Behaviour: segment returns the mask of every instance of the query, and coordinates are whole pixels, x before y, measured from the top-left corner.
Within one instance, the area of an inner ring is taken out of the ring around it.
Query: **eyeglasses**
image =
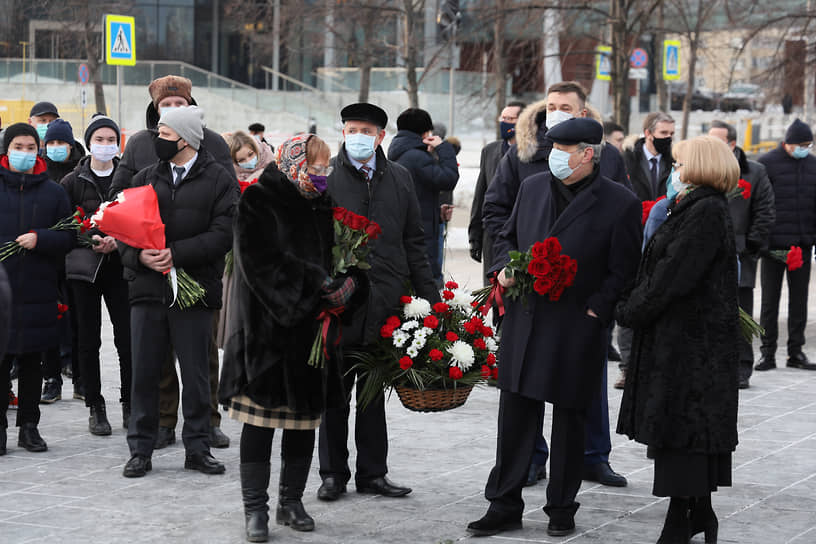
[[[333,166],[309,166],[308,168],[309,172],[315,174],[313,175],[318,175],[327,176],[331,174],[333,170]]]
[[[808,144],[801,144],[797,146],[801,149],[805,149],[809,150],[813,148],[813,144],[812,142]]]
[[[675,162],[672,162],[672,166],[675,170],[682,167],[683,165],[683,163],[677,161],[673,161]]]

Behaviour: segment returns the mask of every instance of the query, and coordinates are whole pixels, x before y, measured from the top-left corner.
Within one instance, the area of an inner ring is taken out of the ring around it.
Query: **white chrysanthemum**
[[[407,348],[406,352],[407,356],[408,356],[413,359],[417,357],[419,353],[419,349],[412,345]]]
[[[426,300],[419,297],[412,297],[411,302],[405,305],[404,312],[405,317],[409,319],[424,318],[431,314],[431,304]]]
[[[450,305],[455,308],[468,311],[472,309],[471,303],[474,297],[464,290],[460,289],[453,290],[454,298],[446,302]]]
[[[411,336],[406,332],[401,330],[396,330],[392,337],[393,341],[393,345],[398,348],[402,348]]]
[[[402,331],[409,331],[419,326],[419,322],[412,320],[403,323],[401,327]]]
[[[485,343],[487,348],[489,352],[496,352],[498,348],[498,344],[494,338],[490,337],[486,338],[485,339]]]
[[[467,371],[472,365],[474,363],[475,357],[473,349],[470,345],[463,341],[456,341],[445,350],[451,355],[452,360],[452,364],[456,364],[463,372]]]
[[[415,337],[412,343],[412,347],[416,347],[418,349],[422,349],[425,345],[427,341],[427,337],[423,336],[419,336],[421,337]]]
[[[427,327],[422,327],[417,330],[414,334],[415,339],[416,338],[421,338],[425,339],[433,333],[433,329],[431,329]]]

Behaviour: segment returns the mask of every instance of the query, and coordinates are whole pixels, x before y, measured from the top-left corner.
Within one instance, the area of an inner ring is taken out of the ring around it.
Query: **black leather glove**
[[[341,277],[334,280],[327,286],[323,288],[323,293],[322,297],[329,307],[337,307],[346,305],[349,301],[354,293],[357,287],[355,280],[351,277]]]
[[[482,261],[482,248],[471,244],[470,249],[470,254],[471,258],[477,262],[481,263]]]

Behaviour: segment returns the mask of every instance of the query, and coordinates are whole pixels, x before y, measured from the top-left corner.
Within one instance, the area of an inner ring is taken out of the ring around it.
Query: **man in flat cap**
[[[603,132],[601,124],[588,118],[574,118],[561,122],[547,133],[554,145],[548,159],[549,172],[523,180],[510,218],[495,242],[495,259],[491,271],[504,288],[515,282],[505,272],[509,251],[528,251],[534,243],[555,236],[562,246],[562,253],[578,261],[574,284],[566,289],[558,301],[532,293],[517,301],[507,300],[499,358],[502,364],[497,386],[501,389],[495,465],[486,484],[485,496],[491,503],[485,516],[467,526],[473,535],[486,536],[521,527],[524,508],[522,493],[536,438],[542,424],[544,401],[553,404],[549,483],[545,511],[551,517],[547,531],[551,536],[562,536],[575,531],[574,515],[580,505],[574,500],[582,481],[586,413],[600,387],[614,306],[621,293],[635,277],[641,246],[641,202],[625,187],[601,175],[599,164]]]
[[[344,327],[341,340],[346,350],[367,350],[374,344],[387,317],[398,312],[400,298],[411,285],[416,294],[434,303],[439,300],[426,252],[419,204],[410,173],[402,166],[387,159],[380,146],[385,136],[387,115],[380,107],[366,103],[348,105],[341,112],[344,142],[337,156],[332,159],[334,169],[328,179],[328,190],[337,204],[378,223],[383,233],[370,244],[371,250],[368,260],[372,267],[366,272],[370,285],[367,303],[361,306],[351,318],[351,325]],[[355,480],[357,492],[401,498],[411,492],[410,488],[397,485],[386,478],[388,445],[384,403],[384,398],[381,394],[364,409],[357,405],[355,437],[357,454]],[[337,500],[346,489],[351,474],[348,464],[348,433],[349,403],[356,379],[358,395],[364,384],[351,369],[353,361],[339,361],[340,370],[343,374],[346,397],[341,406],[327,410],[323,417],[319,434],[320,474],[323,482],[318,491],[318,499],[326,501]]]
[[[147,107],[146,116],[147,128],[130,137],[113,178],[110,193],[111,198],[123,189],[131,186],[131,181],[137,172],[157,162],[158,158],[155,149],[155,143],[159,136],[158,125],[160,115],[178,108],[197,104],[191,95],[192,83],[189,79],[172,74],[153,80],[148,89],[151,100]],[[159,427],[155,449],[161,449],[175,442],[175,429],[178,417],[179,399],[179,384],[173,354],[168,353],[162,375],[161,383]],[[218,323],[214,323],[213,338],[209,349],[210,381],[210,419],[211,431],[210,442],[213,447],[224,448],[229,446],[229,439],[220,429],[221,416],[218,407],[217,395],[219,371],[218,349],[214,339]],[[201,145],[212,157],[215,163],[230,173],[234,172],[231,155],[227,144],[219,134],[204,126]]]

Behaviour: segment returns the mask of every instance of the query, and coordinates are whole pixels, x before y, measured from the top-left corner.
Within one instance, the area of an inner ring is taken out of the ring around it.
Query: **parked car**
[[[732,85],[728,92],[723,95],[720,101],[720,110],[724,112],[742,110],[761,110],[764,105],[764,93],[759,85],[744,83]]]

